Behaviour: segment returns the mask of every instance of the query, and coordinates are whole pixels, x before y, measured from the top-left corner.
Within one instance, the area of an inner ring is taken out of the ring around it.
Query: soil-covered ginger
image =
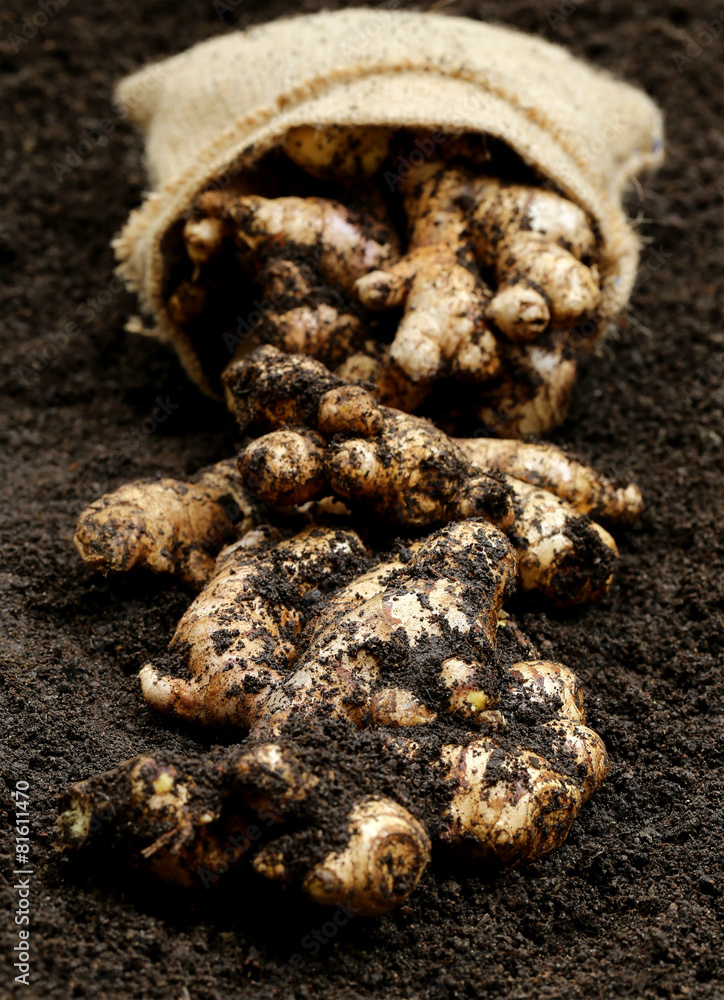
[[[609,588],[618,553],[610,533],[596,521],[610,525],[633,523],[643,507],[640,492],[634,484],[618,485],[554,446],[484,438],[452,439],[426,420],[380,406],[366,390],[330,374],[318,361],[265,347],[232,366],[227,374],[230,398],[242,428],[254,427],[263,433],[243,449],[238,468],[231,459],[207,468],[190,481],[168,480],[131,483],[97,500],[80,515],[74,540],[89,568],[112,573],[138,567],[173,574],[198,589],[208,580],[215,557],[226,542],[242,537],[254,526],[289,513],[288,506],[323,500],[325,509],[357,512],[368,523],[370,508],[387,528],[405,534],[471,516],[484,516],[507,532],[515,545],[521,586],[562,606],[593,600]],[[332,507],[323,499],[332,493],[345,504]]]
[[[267,346],[229,368],[226,378],[241,427],[265,431],[243,450],[239,465],[245,489],[270,504],[300,504],[331,493],[360,514],[371,509],[380,519],[407,531],[481,515],[505,531],[515,544],[521,586],[562,606],[586,602],[605,592],[610,585],[617,558],[616,544],[608,531],[581,512],[594,511],[612,519],[636,516],[642,499],[634,486],[622,491],[554,448],[539,447],[530,475],[525,473],[527,445],[514,442],[487,455],[477,442],[454,441],[427,420],[379,405],[363,387],[343,382],[310,358],[284,355]],[[603,498],[612,496],[608,509]]]
[[[503,608],[516,587],[563,607],[592,600],[608,591],[618,558],[614,540],[591,516],[613,524],[634,521],[642,503],[636,487],[613,484],[558,448],[513,440],[457,439],[410,411],[432,404],[449,427],[465,407],[495,433],[511,438],[538,432],[564,415],[575,370],[563,329],[596,310],[595,238],[582,211],[552,192],[494,178],[462,136],[399,182],[396,199],[385,197],[375,180],[409,139],[387,129],[298,129],[288,134],[281,155],[293,164],[291,190],[275,176],[255,186],[253,177],[199,195],[182,231],[189,269],[168,300],[172,319],[196,334],[251,292],[264,296],[255,334],[225,337],[225,397],[247,439],[239,458],[208,467],[192,478],[130,483],[96,501],[80,516],[74,542],[91,570],[118,573],[140,568],[173,575],[198,593],[179,622],[167,652],[140,666],[141,692],[149,708],[187,726],[244,742],[184,758],[168,753],[136,757],[68,789],[60,800],[58,847],[109,846],[143,871],[188,888],[213,884],[245,864],[270,882],[299,886],[311,899],[362,915],[382,914],[405,902],[423,877],[433,845],[487,863],[521,864],[557,848],[607,772],[603,741],[586,724],[580,683],[567,667],[540,657]],[[440,407],[448,383],[455,403]]]
[[[221,553],[215,574],[181,620],[170,650],[178,662],[172,677],[147,665],[141,675],[145,698],[153,708],[201,725],[241,726],[251,731],[246,742],[203,759],[134,758],[113,771],[70,788],[60,800],[59,843],[67,849],[108,840],[138,866],[182,885],[208,884],[249,856],[257,873],[273,881],[296,883],[316,902],[347,905],[360,914],[377,914],[397,906],[414,890],[428,862],[431,841],[480,859],[517,864],[539,857],[562,843],[581,807],[606,776],[606,753],[600,738],[586,726],[580,683],[566,666],[541,659],[502,608],[514,585],[517,563],[511,544],[495,526],[474,517],[375,557],[352,530],[313,527],[271,546],[269,536],[234,544]],[[250,822],[262,820],[263,835],[255,841],[245,834]],[[103,811],[112,813],[113,822],[97,822]]]
[[[222,335],[227,350],[243,353],[263,342],[318,358],[347,376],[364,369],[366,378],[375,382],[382,401],[405,410],[419,409],[438,379],[475,384],[468,412],[479,413],[486,405],[509,416],[495,431],[513,437],[520,407],[518,383],[534,370],[537,406],[526,410],[527,420],[516,436],[547,431],[564,417],[575,370],[570,351],[549,350],[545,366],[534,347],[541,336],[557,330],[557,342],[569,345],[570,332],[595,315],[601,296],[595,261],[596,239],[587,215],[572,202],[535,182],[515,183],[489,173],[495,167],[469,136],[430,136],[372,128],[302,128],[291,130],[277,157],[225,189],[204,191],[198,196],[182,233],[190,272],[168,295],[170,318],[186,330],[202,355],[209,340]],[[255,331],[238,322],[246,314],[258,317]],[[420,147],[436,151],[419,163]],[[412,149],[415,168],[402,170]]]

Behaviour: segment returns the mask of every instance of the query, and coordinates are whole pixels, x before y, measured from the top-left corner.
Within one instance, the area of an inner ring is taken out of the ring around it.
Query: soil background
[[[15,944],[11,789],[27,780],[31,797],[31,986],[15,988],[21,997],[207,1000],[248,997],[667,997],[722,998],[723,804],[722,410],[724,406],[724,335],[722,331],[724,10],[699,2],[437,2],[446,12],[507,22],[562,44],[648,90],[666,112],[668,157],[662,170],[630,193],[629,209],[647,243],[637,289],[615,337],[583,362],[570,418],[555,436],[606,471],[637,480],[648,507],[639,526],[619,538],[623,560],[611,594],[592,608],[568,614],[527,614],[522,624],[547,654],[573,666],[587,683],[590,724],[603,735],[613,760],[609,781],[584,811],[561,851],[523,870],[493,872],[436,858],[407,906],[381,919],[355,920],[337,930],[328,912],[260,881],[248,880],[225,892],[178,895],[128,877],[121,858],[67,860],[51,850],[56,796],[65,786],[138,753],[195,748],[197,735],[159,722],[144,706],[135,672],[163,649],[191,595],[163,580],[93,578],[80,563],[71,542],[75,517],[96,496],[136,477],[185,474],[233,452],[234,428],[219,408],[198,395],[164,347],[122,331],[135,304],[113,278],[110,239],[140,200],[145,183],[141,142],[112,107],[112,86],[123,74],[219,32],[322,5],[315,2],[175,0],[43,0],[52,15],[33,35],[43,3],[4,2],[0,25],[4,69],[2,258],[4,266],[2,425],[2,783],[4,900],[1,995],[12,994],[11,950]]]

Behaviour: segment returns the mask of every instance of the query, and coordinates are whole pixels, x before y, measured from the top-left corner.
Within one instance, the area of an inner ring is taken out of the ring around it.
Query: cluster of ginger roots
[[[300,885],[311,899],[368,915],[387,912],[411,895],[429,861],[432,842],[474,857],[517,865],[560,846],[582,806],[606,777],[607,755],[600,737],[586,726],[581,684],[567,666],[542,659],[502,606],[515,590],[562,608],[590,601],[608,591],[618,559],[615,541],[601,524],[632,523],[642,507],[637,488],[617,486],[554,446],[509,439],[451,437],[432,422],[409,412],[443,374],[481,383],[499,376],[511,350],[527,349],[547,328],[576,322],[596,308],[595,268],[584,265],[595,241],[581,210],[548,192],[503,183],[458,162],[472,150],[459,139],[447,148],[448,162],[426,161],[402,183],[410,236],[405,254],[374,198],[369,219],[325,198],[211,192],[201,196],[184,235],[194,274],[175,291],[170,306],[180,321],[201,310],[213,287],[203,276],[231,240],[277,307],[263,333],[264,346],[245,345],[224,372],[225,393],[246,440],[239,456],[203,470],[191,481],[165,479],[129,484],[95,502],[79,518],[75,542],[88,567],[108,574],[140,568],[171,575],[198,592],[177,628],[162,664],[147,663],[139,675],[148,706],[189,725],[238,733],[243,742],[201,757],[138,757],[72,787],[61,798],[59,845],[71,849],[105,837],[135,865],[184,886],[206,884],[248,857],[259,876]],[[354,136],[298,130],[286,141],[288,157],[317,177],[370,176],[390,154],[391,134],[361,129]],[[399,309],[401,318],[390,346],[360,349],[366,332],[361,306],[372,311]],[[335,294],[316,294],[309,281],[321,276]],[[481,265],[497,275],[494,295],[480,276]],[[521,432],[521,408],[509,405]]]
[[[492,141],[469,135],[426,135],[375,128],[317,130],[305,127],[292,130],[276,159],[238,177],[225,188],[199,194],[183,232],[188,273],[169,294],[168,313],[203,357],[210,341],[219,340],[219,357],[244,354],[262,343],[315,357],[344,378],[373,382],[379,401],[408,412],[454,410],[505,438],[544,433],[565,417],[575,373],[574,348],[594,336],[601,291],[596,262],[596,236],[584,211],[555,192],[530,183],[514,183],[490,173],[499,159],[491,152]],[[508,172],[525,174],[525,166],[507,164]]]

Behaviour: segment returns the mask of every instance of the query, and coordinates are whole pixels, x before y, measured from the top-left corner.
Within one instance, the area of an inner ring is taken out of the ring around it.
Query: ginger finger
[[[366,382],[374,384],[374,395],[380,404],[410,413],[415,412],[429,394],[430,384],[413,382],[390,356],[390,350],[388,346],[375,341],[365,341],[359,350],[351,355],[335,369],[337,376],[350,382]]]
[[[411,232],[407,255],[399,262],[371,272],[360,278],[355,287],[360,302],[370,309],[387,309],[404,305],[405,311],[392,344],[390,355],[414,384],[428,382],[447,372],[480,382],[493,377],[500,368],[497,343],[485,320],[485,310],[492,295],[477,272],[473,255],[466,237],[468,223],[464,203],[470,195],[468,174],[434,162],[415,169],[402,186],[405,208]]]
[[[562,423],[568,413],[576,371],[576,362],[559,335],[549,344],[538,343],[522,345],[511,345],[503,351],[503,367],[501,376],[480,389],[472,407],[478,418],[489,432],[502,438],[522,438],[531,435],[541,436]]]
[[[361,333],[360,309],[348,298],[355,280],[366,272],[395,260],[399,252],[396,233],[386,220],[381,198],[370,197],[362,213],[325,198],[288,196],[272,198],[232,190],[228,192],[206,192],[199,196],[183,231],[187,253],[194,265],[193,282],[184,281],[168,299],[169,312],[181,324],[198,322],[213,298],[214,277],[222,276],[220,299],[232,302],[238,294],[239,276],[253,277],[261,288],[262,304],[254,303],[262,319],[256,335],[285,349],[309,354],[331,365],[340,364],[353,349]],[[215,259],[215,270],[206,266]]]
[[[575,764],[578,783],[583,803],[587,802],[604,781],[608,770],[608,756],[602,739],[597,733],[585,726],[570,719],[557,719],[545,723],[544,728],[554,734],[551,757],[555,760],[557,756],[568,756]]]
[[[224,248],[224,241],[233,235],[233,229],[227,216],[229,205],[239,197],[252,193],[252,184],[245,177],[237,176],[228,187],[220,189],[212,189],[202,192],[196,197],[189,217],[184,226],[183,237],[187,255],[194,264],[194,281],[198,279],[202,266],[221,254]]]
[[[588,602],[607,592],[610,587],[618,558],[618,550],[614,539],[604,528],[582,515],[577,515],[571,507],[548,492],[506,476],[505,481],[513,493],[515,515],[510,531],[515,540],[520,583],[523,590],[537,592],[555,604],[562,607]]]
[[[278,743],[264,743],[255,746],[234,761],[232,768],[233,777],[248,804],[259,814],[273,815],[277,821],[281,821],[309,797],[320,784],[321,776],[312,773],[306,768],[289,748]]]
[[[430,858],[430,840],[422,824],[403,807],[389,798],[369,797],[355,805],[348,817],[350,833],[349,843],[342,851],[330,853],[308,873],[303,883],[303,890],[313,901],[327,905],[347,905],[353,913],[365,916],[385,913],[401,904],[416,888]]]
[[[430,841],[424,827],[402,806],[388,798],[375,796],[362,798],[353,806],[347,819],[349,841],[343,850],[330,852],[305,875],[301,888],[315,901],[327,905],[346,904],[355,914],[367,916],[383,913],[403,902],[415,888],[430,856]],[[234,779],[241,789],[247,802],[263,817],[281,822],[300,811],[318,791],[324,779],[334,779],[333,773],[311,774],[288,747],[275,743],[258,745],[238,759],[233,766]],[[256,853],[252,865],[258,873],[269,880],[287,882],[292,876],[294,846],[305,834],[293,834],[271,842]]]
[[[566,606],[591,600],[608,590],[618,554],[613,538],[598,525],[576,514],[568,505],[547,492],[505,475],[493,476],[467,469],[452,442],[426,422],[394,411],[385,411],[384,431],[376,438],[350,439],[335,446],[326,464],[329,483],[336,494],[348,500],[371,502],[378,513],[408,525],[422,525],[474,516],[484,516],[514,538],[522,589],[537,592],[557,604]],[[254,450],[263,448],[262,438]]]
[[[594,313],[601,300],[600,288],[593,272],[562,247],[549,243],[545,237],[532,233],[522,233],[507,239],[498,259],[498,274],[505,273],[508,282],[502,286],[505,291],[519,290],[522,311],[527,310],[526,314],[510,323],[510,304],[503,313],[494,299],[491,303],[489,316],[499,322],[507,322],[503,331],[511,340],[535,338],[543,332],[536,320],[526,328],[525,320],[530,314],[530,304],[526,299],[530,286],[541,293],[550,313],[550,321],[553,329],[563,329],[577,325]]]
[[[297,655],[296,643],[305,623],[304,596],[310,589],[324,591],[326,585],[343,582],[366,564],[367,555],[356,533],[310,527],[290,540],[281,542],[269,551],[244,551],[244,540],[221,553],[212,579],[182,617],[169,647],[191,678],[163,675],[149,663],[139,672],[144,696],[151,708],[199,725],[253,726],[262,719],[265,703]]]
[[[224,374],[227,404],[244,432],[252,425],[262,432],[285,428],[312,427],[316,419],[322,397],[329,391],[345,384],[343,380],[332,374],[321,364],[313,359],[284,353],[269,344],[257,349],[251,354],[229,365]]]
[[[511,342],[522,342],[537,339],[547,330],[550,324],[551,316],[546,298],[539,290],[525,281],[520,280],[508,285],[501,286],[486,307],[486,318],[500,330]]]
[[[289,130],[282,147],[287,156],[298,166],[315,177],[322,179],[340,179],[370,177],[376,172],[387,156],[393,130],[374,126],[343,127],[327,125],[323,128],[300,126]]]
[[[585,715],[582,686],[576,675],[567,667],[561,664],[549,661],[536,659],[514,663],[509,672],[511,683],[506,700],[509,705],[512,699],[513,707],[522,700],[543,707],[558,716],[576,723],[585,723]]]
[[[243,486],[234,462],[227,460],[202,470],[191,482],[168,479],[131,483],[101,497],[83,511],[77,523],[74,540],[77,549],[89,569],[102,572],[126,572],[137,567],[145,567],[155,573],[171,573],[195,588],[203,587],[212,570],[216,556],[224,544],[245,534],[260,517],[260,509]]]
[[[237,242],[251,250],[249,265],[261,287],[265,306],[263,313],[263,336],[270,342],[288,351],[307,354],[332,365],[340,362],[351,352],[360,330],[360,321],[331,286],[345,283],[346,270],[351,264],[354,276],[365,271],[361,261],[353,259],[349,227],[341,223],[331,233],[325,232],[324,212],[344,211],[341,205],[309,199],[260,199],[246,198],[230,206],[229,214],[233,216]],[[333,237],[337,237],[338,247],[324,242]],[[362,247],[362,258],[370,248]],[[291,232],[283,231],[288,223]]]
[[[390,569],[390,563],[364,578],[362,595],[357,593],[355,581],[333,599],[341,614],[324,614],[324,627],[315,629],[293,672],[270,695],[264,713],[265,721],[277,730],[295,713],[313,713],[322,709],[345,717],[360,727],[370,718],[379,725],[409,726],[433,721],[436,712],[429,707],[430,689],[438,689],[448,710],[468,715],[487,706],[493,693],[491,682],[479,665],[490,660],[495,648],[498,613],[515,580],[515,561],[511,546],[497,529],[482,521],[471,520],[452,525],[417,544],[411,559],[402,569]],[[389,682],[396,676],[403,679],[394,685]],[[375,593],[387,576],[389,583]],[[355,597],[344,610],[349,594]]]
[[[555,445],[527,443],[515,440],[484,438],[454,439],[475,467],[482,469],[497,469],[534,486],[539,486],[571,504],[580,513],[617,523],[633,523],[643,510],[643,502],[640,491],[635,484],[619,487],[611,480],[598,474],[590,467],[580,462]]]
[[[72,785],[59,799],[58,831],[60,849],[78,849],[95,834],[111,841],[111,847],[129,857],[134,865],[162,879],[187,887],[203,883],[204,872],[224,871],[237,862],[252,843],[244,836],[245,825],[239,817],[224,810],[224,792],[207,766],[195,760],[179,761],[172,757],[166,763],[147,755],[126,761],[106,774]]]
[[[264,448],[255,447],[254,442],[246,449],[242,477],[254,495],[260,499],[267,499],[276,505],[282,506],[305,503],[319,495],[325,484],[324,464],[325,440],[315,433],[280,430],[264,436]]]
[[[464,747],[452,745],[444,747],[439,764],[453,788],[451,799],[441,818],[442,827],[440,837],[443,842],[482,858],[494,858],[506,864],[518,864],[533,860],[551,851],[563,843],[581,806],[581,795],[573,780],[553,770],[547,761],[521,748],[515,753],[504,751],[489,739],[480,739]]]
[[[249,195],[230,203],[227,209],[227,217],[234,230],[237,242],[253,251],[257,260],[264,265],[275,259],[288,259],[316,269],[330,283],[350,293],[356,280],[368,272],[392,262],[397,254],[397,242],[393,231],[387,226],[361,217],[338,202],[315,197],[301,198],[291,196],[273,199]]]
[[[495,178],[477,177],[471,183],[475,205],[473,228],[477,258],[485,265],[495,269],[499,287],[488,308],[488,316],[511,341],[524,341],[534,339],[542,334],[550,322],[555,329],[573,326],[594,313],[600,302],[601,294],[596,273],[581,263],[581,259],[591,254],[595,246],[595,239],[586,215],[578,206],[554,193],[531,187],[506,183]]]
[[[221,252],[224,239],[231,234],[231,226],[222,218],[208,216],[198,219],[190,217],[184,225],[183,236],[187,254],[195,266],[194,277],[198,277],[200,267]]]
[[[543,754],[556,769],[575,778],[584,803],[606,778],[608,762],[605,746],[599,735],[584,725],[585,713],[582,684],[577,676],[565,665],[535,658],[513,662],[510,667],[503,665],[514,648],[526,655],[530,655],[530,641],[514,626],[511,634],[509,619],[503,632],[505,637],[502,644],[505,660],[499,661],[503,671],[503,690],[497,706],[503,719],[528,730],[533,726],[537,727],[537,745],[544,747]],[[540,724],[541,714],[552,716]]]

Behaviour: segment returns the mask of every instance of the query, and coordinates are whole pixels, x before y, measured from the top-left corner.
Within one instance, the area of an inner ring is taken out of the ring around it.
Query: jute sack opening
[[[148,171],[154,188],[114,242],[121,277],[139,294],[142,310],[152,318],[153,326],[145,332],[139,320],[128,327],[172,342],[190,378],[211,395],[215,373],[205,372],[187,336],[170,319],[166,311],[168,236],[190,209],[196,195],[217,180],[241,172],[282,141],[288,129],[301,125],[369,125],[479,132],[504,140],[539,175],[588,212],[597,224],[601,241],[602,325],[620,312],[630,297],[638,261],[638,242],[621,208],[622,191],[638,172],[658,165],[663,155],[663,125],[660,111],[644,93],[575,58],[564,49],[510,29],[444,15],[354,8],[286,19],[208,40],[181,54],[145,68],[120,82],[116,96],[130,119],[145,135]]]

